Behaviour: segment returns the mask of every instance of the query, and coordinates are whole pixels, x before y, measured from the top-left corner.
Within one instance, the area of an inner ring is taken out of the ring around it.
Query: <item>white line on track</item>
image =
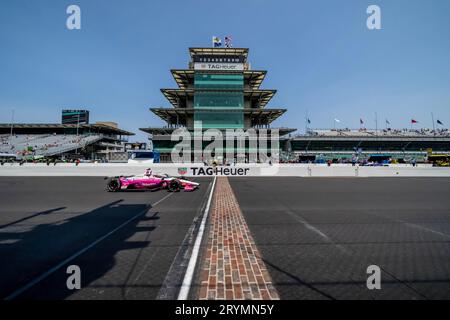
[[[309,230],[317,234],[318,235],[327,242],[334,245],[336,247],[344,253],[349,254],[349,251],[343,246],[339,244],[337,244],[327,235],[317,228],[310,224],[302,217],[296,214],[289,209],[288,208],[285,212],[293,218],[302,224]]]
[[[430,228],[428,227],[422,226],[418,224],[410,222],[405,221],[401,219],[393,218],[382,214],[378,214],[369,212],[369,214],[375,216],[395,222],[400,224],[404,224],[406,226],[424,231],[430,232],[446,238],[449,239],[450,235]]]
[[[206,207],[205,208],[203,216],[196,239],[194,244],[193,249],[188,265],[183,281],[178,297],[178,300],[187,300],[191,286],[196,264],[198,259],[199,251],[203,236],[205,228],[207,218],[209,214],[211,202],[215,187],[217,176],[215,176]]]
[[[125,226],[132,221],[145,214],[149,210],[148,208],[143,210],[120,225],[103,236],[99,238],[90,244],[58,264],[45,272],[27,284],[12,293],[5,298],[5,300],[12,300],[38,283],[43,280],[66,264],[73,260],[87,251],[99,243],[119,230]],[[152,203],[152,207],[157,205],[166,199],[174,193],[170,193],[164,197],[153,204]]]
[[[399,222],[404,223],[404,224],[413,228],[419,229],[433,233],[439,235],[448,239],[450,237],[449,235],[435,230],[430,228],[418,225],[419,224],[411,223],[402,220],[398,220]]]

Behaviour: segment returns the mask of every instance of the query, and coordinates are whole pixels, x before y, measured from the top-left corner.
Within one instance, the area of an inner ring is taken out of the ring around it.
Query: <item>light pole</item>
[[[78,111],[77,120],[77,127],[76,134],[78,140],[79,132],[79,126],[80,114]],[[75,151],[76,156],[78,153],[78,146]],[[78,144],[78,141],[77,142]]]
[[[76,133],[78,138],[79,132],[79,125],[80,115],[78,112],[77,123],[77,130]]]

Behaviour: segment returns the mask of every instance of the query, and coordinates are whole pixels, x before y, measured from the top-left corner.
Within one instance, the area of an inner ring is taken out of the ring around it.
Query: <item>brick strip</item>
[[[274,287],[270,276],[252,237],[236,198],[227,177],[218,177],[211,210],[210,223],[210,229],[207,242],[206,252],[203,256],[200,274],[200,286],[198,294],[198,298],[203,300],[208,299],[247,300],[258,299],[268,300],[280,298]]]

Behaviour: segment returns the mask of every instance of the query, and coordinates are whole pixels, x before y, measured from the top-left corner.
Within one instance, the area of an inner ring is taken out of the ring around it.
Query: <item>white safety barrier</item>
[[[0,176],[112,176],[141,174],[150,166],[155,173],[165,173],[174,176],[184,176],[188,177],[199,176],[229,176],[233,177],[252,176],[288,176],[311,177],[420,177],[450,177],[450,168],[442,168],[420,165],[416,167],[400,165],[392,165],[388,167],[369,167],[345,165],[331,165],[299,164],[282,164],[278,165],[258,164],[245,164],[233,166],[221,166],[216,168],[205,166],[201,164],[128,164],[118,163],[96,164],[92,163],[68,164],[47,165],[43,163],[35,164],[28,163],[21,166],[17,164],[5,164],[0,167]]]

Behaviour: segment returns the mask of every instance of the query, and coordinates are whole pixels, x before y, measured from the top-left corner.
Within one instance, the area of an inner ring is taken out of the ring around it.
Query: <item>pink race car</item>
[[[199,187],[199,183],[183,179],[168,176],[167,174],[161,175],[153,174],[151,169],[147,169],[143,175],[121,176],[109,178],[107,184],[107,191],[112,192],[116,192],[126,190],[153,190],[166,189],[171,192],[176,192],[181,190],[179,189],[184,189],[184,191],[193,191]]]

